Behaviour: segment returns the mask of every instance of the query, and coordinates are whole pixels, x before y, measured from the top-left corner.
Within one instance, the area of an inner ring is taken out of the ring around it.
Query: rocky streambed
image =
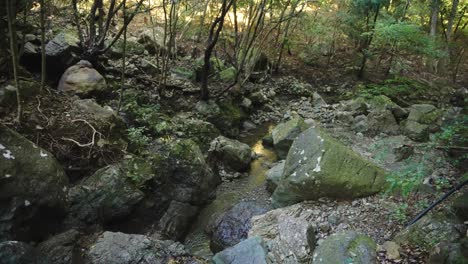
[[[264,136],[269,134],[274,126],[272,123],[266,123],[241,134],[240,141],[247,144],[252,148],[254,158],[247,173],[229,173],[225,174],[223,183],[217,187],[216,198],[211,203],[201,210],[195,223],[192,227],[184,242],[193,254],[210,259],[214,255],[210,248],[211,237],[206,232],[213,220],[231,207],[242,201],[252,201],[266,211],[271,208],[269,198],[269,194],[264,187],[266,180],[266,173],[273,163],[277,160],[277,156],[273,149],[264,146],[262,140]]]
[[[434,143],[434,133],[461,114],[458,108],[443,110],[427,103],[401,107],[385,96],[354,99],[328,105],[313,88],[296,80],[286,79],[267,83],[249,84],[240,102],[231,100],[188,103],[190,110],[159,112],[152,104],[133,102],[125,111],[125,120],[108,107],[92,99],[62,96],[38,97],[44,104],[57,105],[53,110],[44,110],[43,117],[32,116],[22,129],[27,138],[0,124],[0,203],[0,263],[57,263],[206,263],[350,263],[449,263],[466,259],[466,196],[453,197],[445,208],[438,208],[412,227],[404,228],[406,221],[461,178],[459,171],[449,163],[442,149],[429,145]],[[77,146],[76,142],[88,142],[97,132],[100,141],[88,148]],[[73,175],[74,167],[88,161],[92,168]],[[36,101],[25,103],[26,112],[36,112]],[[125,153],[116,151],[127,144],[125,135],[132,137]],[[45,124],[45,117],[59,121]]]

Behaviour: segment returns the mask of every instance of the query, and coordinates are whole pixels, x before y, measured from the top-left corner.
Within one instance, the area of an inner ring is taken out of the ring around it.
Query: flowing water
[[[248,176],[243,178],[237,179],[230,182],[223,182],[217,189],[217,197],[201,211],[197,219],[185,241],[187,248],[191,250],[192,254],[209,259],[214,254],[209,250],[210,239],[205,233],[205,228],[213,217],[223,212],[231,206],[242,200],[254,200],[266,207],[270,207],[269,200],[269,195],[266,191],[264,186],[266,179],[266,173],[270,165],[276,161],[277,157],[273,150],[264,147],[262,143],[262,138],[272,130],[273,124],[268,123],[258,127],[247,134],[241,136],[239,140],[249,145],[258,157],[251,164]]]

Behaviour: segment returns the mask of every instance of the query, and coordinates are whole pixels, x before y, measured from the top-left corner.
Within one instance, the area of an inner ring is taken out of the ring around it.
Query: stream
[[[262,138],[273,130],[274,125],[270,123],[266,123],[250,131],[240,135],[239,140],[249,145],[258,158],[252,161],[248,176],[228,182],[224,182],[218,185],[216,198],[212,202],[202,209],[196,221],[192,227],[184,243],[193,255],[205,258],[211,258],[213,254],[210,249],[210,238],[205,232],[205,228],[213,217],[222,213],[231,206],[241,201],[248,201],[255,200],[257,203],[266,208],[271,208],[269,199],[270,195],[265,189],[266,173],[273,163],[278,159],[273,149],[265,148],[262,143]]]

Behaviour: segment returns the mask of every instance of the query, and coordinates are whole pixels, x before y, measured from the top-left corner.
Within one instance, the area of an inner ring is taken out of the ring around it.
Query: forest
[[[468,264],[468,0],[1,0],[0,13],[0,264],[297,264],[384,264],[393,263]]]

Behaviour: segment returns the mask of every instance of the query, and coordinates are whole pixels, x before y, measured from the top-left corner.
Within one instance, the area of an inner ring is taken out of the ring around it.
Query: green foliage
[[[151,138],[145,135],[146,128],[144,127],[139,127],[135,128],[131,128],[127,129],[127,135],[131,145],[137,152],[148,145],[151,139]]]
[[[405,21],[403,22],[395,22],[394,19],[385,19],[378,22],[375,29],[375,37],[373,45],[375,49],[379,49],[388,50],[394,53],[399,54],[406,53],[416,55],[424,55],[433,58],[439,58],[445,56],[445,54],[439,47],[439,43],[434,39],[429,37],[425,31],[419,26],[410,22]]]
[[[424,177],[428,175],[429,171],[424,161],[418,161],[408,160],[406,166],[402,170],[394,172],[387,176],[387,180],[389,184],[388,192],[396,192],[400,193],[403,197],[407,198],[423,181]]]
[[[366,98],[370,98],[381,95],[384,95],[391,98],[396,97],[405,97],[409,96],[416,97],[422,94],[427,90],[425,86],[418,82],[414,80],[408,78],[402,77],[396,77],[394,78],[385,80],[382,84],[373,84],[373,83],[362,86],[359,87],[357,92],[359,96]]]
[[[400,203],[393,208],[393,211],[391,215],[390,214],[391,219],[398,221],[400,223],[404,223],[407,219],[408,217],[407,212],[409,207],[407,203]]]

